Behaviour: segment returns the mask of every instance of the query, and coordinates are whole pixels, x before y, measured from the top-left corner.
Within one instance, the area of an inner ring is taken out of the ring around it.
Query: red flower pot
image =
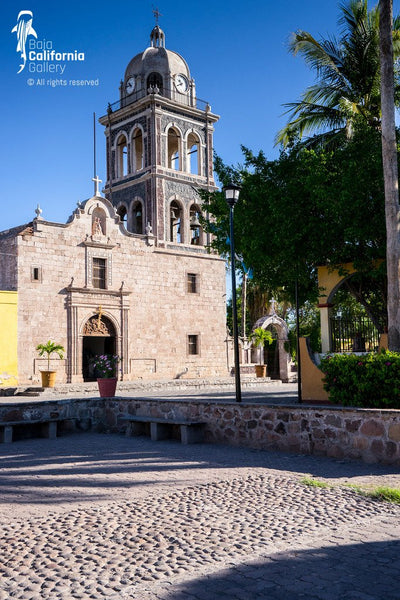
[[[109,397],[114,397],[116,389],[117,384],[117,380],[116,376],[111,378],[99,378],[97,379],[99,391],[100,396],[104,398]]]

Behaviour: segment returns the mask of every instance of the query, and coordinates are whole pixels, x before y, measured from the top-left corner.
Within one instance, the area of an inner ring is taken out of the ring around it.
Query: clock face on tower
[[[135,89],[135,81],[134,77],[131,77],[127,80],[126,85],[126,92],[127,94],[131,94]]]
[[[175,76],[175,86],[177,90],[181,93],[183,93],[187,92],[188,88],[188,82],[187,78],[183,75],[179,74]]]

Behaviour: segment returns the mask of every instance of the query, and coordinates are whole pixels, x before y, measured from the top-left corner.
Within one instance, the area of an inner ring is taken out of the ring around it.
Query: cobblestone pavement
[[[394,468],[355,462],[205,444],[185,446],[173,441],[153,442],[149,439],[87,433],[70,435],[53,440],[27,440],[0,446],[0,599],[38,600],[55,599],[137,600],[292,599],[342,600],[399,600],[400,537],[399,525],[400,507],[362,497],[344,484],[400,486],[400,474]],[[300,480],[309,474],[335,486],[327,489],[305,486]]]

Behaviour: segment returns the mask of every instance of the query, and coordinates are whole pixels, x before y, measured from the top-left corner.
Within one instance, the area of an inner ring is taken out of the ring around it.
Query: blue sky
[[[215,150],[227,163],[241,162],[240,144],[244,144],[255,151],[263,149],[269,159],[275,157],[274,137],[285,122],[283,104],[297,99],[304,88],[311,83],[313,77],[300,58],[295,58],[287,52],[287,41],[291,32],[299,28],[321,36],[337,32],[338,2],[327,0],[255,0],[223,2],[168,0],[149,1],[104,0],[57,3],[41,0],[32,2],[1,2],[0,62],[2,89],[0,104],[2,118],[0,171],[2,187],[0,231],[33,219],[36,205],[40,204],[45,220],[65,222],[77,203],[93,195],[93,111],[99,116],[105,114],[107,103],[118,100],[120,80],[130,59],[149,45],[149,35],[154,23],[152,8],[157,5],[162,14],[160,24],[166,34],[166,47],[179,53],[185,58],[196,82],[197,96],[211,103],[212,111],[222,116],[215,129]],[[21,73],[17,73],[21,60],[16,51],[16,34],[11,32],[21,10],[32,10],[37,40],[45,41],[58,52],[84,51],[85,61],[69,62],[63,75],[29,72],[29,60]],[[102,127],[97,125],[97,170],[101,180],[105,179],[104,137]],[[94,87],[52,87],[46,84],[48,79],[77,80],[86,79],[98,81]],[[395,0],[395,12],[399,10],[400,0]],[[36,84],[42,77],[45,81],[44,87]],[[27,85],[30,78],[35,84]]]

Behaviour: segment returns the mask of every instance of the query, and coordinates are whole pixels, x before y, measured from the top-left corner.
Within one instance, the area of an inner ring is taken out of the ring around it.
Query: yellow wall
[[[329,297],[337,286],[350,275],[356,272],[352,263],[346,263],[340,266],[347,274],[345,275],[339,274],[339,269],[333,269],[327,266],[318,266],[318,282],[319,288],[323,288],[320,293],[319,303],[322,304],[329,302]]]
[[[334,292],[349,275],[355,273],[354,267],[352,263],[347,263],[342,265],[342,270],[347,271],[346,275],[339,274],[339,269],[335,269],[325,266],[318,267],[318,283],[320,290],[319,302],[318,306],[320,310],[321,336],[321,348],[323,353],[330,352],[330,325],[329,321],[332,304],[330,304],[331,297],[334,293]]]
[[[18,382],[17,339],[17,292],[5,291],[0,291],[0,387],[16,386]]]
[[[301,337],[299,340],[300,350],[301,370],[302,392],[302,398],[303,402],[312,401],[326,401],[329,399],[328,394],[324,389],[322,380],[324,376],[322,372],[312,360],[309,354],[306,338]]]

